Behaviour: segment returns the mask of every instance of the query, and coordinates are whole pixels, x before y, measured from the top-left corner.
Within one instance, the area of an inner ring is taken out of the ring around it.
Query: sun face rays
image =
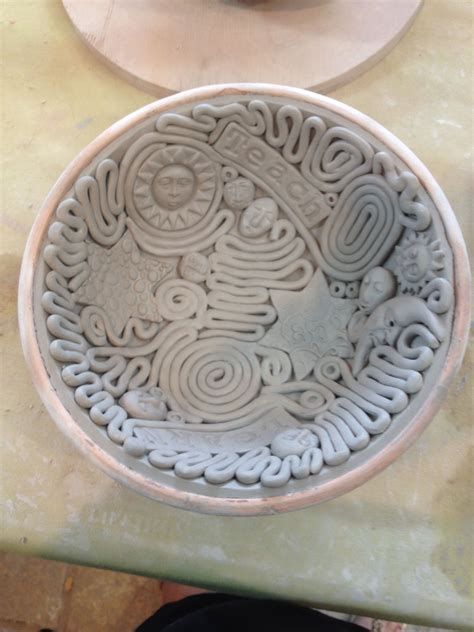
[[[173,231],[188,228],[199,222],[209,209],[216,189],[216,173],[212,164],[202,152],[189,147],[174,146],[160,149],[154,152],[144,161],[137,174],[133,188],[133,195],[137,210],[146,222],[156,228],[166,231]]]
[[[401,288],[402,292],[414,295],[418,294],[425,285],[436,276],[439,271],[444,268],[444,253],[441,249],[441,245],[439,240],[435,240],[431,241],[429,234],[410,231],[403,239],[400,244],[396,246],[395,251],[396,266],[395,273]]]

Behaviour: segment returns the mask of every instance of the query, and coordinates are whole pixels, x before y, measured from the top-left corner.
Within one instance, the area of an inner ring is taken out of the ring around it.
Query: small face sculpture
[[[376,267],[366,273],[361,283],[358,301],[358,306],[361,311],[369,315],[375,308],[386,300],[394,296],[396,289],[396,284],[394,276],[389,270],[381,267]]]
[[[157,203],[161,206],[169,210],[175,210],[179,208],[189,201],[193,194],[195,186],[195,177],[192,171],[186,166],[177,164],[172,164],[164,167],[158,172],[153,181],[152,186],[153,195]]]
[[[308,429],[301,428],[299,429],[290,429],[282,432],[275,436],[271,444],[271,448],[272,454],[281,458],[291,455],[301,456],[307,449],[315,447],[318,445],[318,438]]]
[[[167,415],[166,397],[160,388],[152,388],[149,392],[138,390],[132,390],[127,392],[120,398],[119,403],[126,411],[130,417],[138,419],[155,420],[165,420]]]
[[[240,223],[240,232],[247,237],[256,237],[262,235],[270,229],[278,217],[278,207],[272,198],[264,197],[256,200],[251,203],[242,215]]]
[[[254,198],[255,194],[255,186],[248,178],[238,177],[237,178],[225,184],[223,194],[224,200],[229,207],[234,210],[242,210],[250,204]]]
[[[197,252],[185,254],[181,260],[179,266],[179,271],[182,277],[187,280],[196,283],[205,281],[209,268],[209,262],[207,257]]]
[[[431,260],[430,254],[427,248],[421,244],[413,244],[404,250],[399,264],[401,272],[406,280],[413,283],[420,282],[430,268]]]

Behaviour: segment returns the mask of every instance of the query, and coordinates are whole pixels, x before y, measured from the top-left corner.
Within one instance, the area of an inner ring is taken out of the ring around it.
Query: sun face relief
[[[417,245],[412,245],[405,251],[401,265],[401,269],[406,279],[411,282],[419,282],[428,269],[430,261],[428,253],[426,249],[423,250],[418,248]]]
[[[444,266],[444,253],[440,248],[440,244],[439,240],[431,240],[428,234],[412,232],[408,233],[396,248],[396,259],[397,265],[395,271],[403,293],[415,294],[425,286]]]
[[[209,210],[216,190],[216,169],[202,152],[192,148],[177,146],[171,146],[158,149],[148,156],[145,150],[143,160],[139,154],[131,170],[126,183],[127,206],[132,219],[141,223],[141,228],[145,230],[178,231],[189,228],[199,223]]]
[[[157,174],[152,183],[152,190],[154,198],[159,205],[170,210],[176,210],[188,202],[191,198],[195,189],[195,177],[192,171],[188,167],[178,164],[164,166]]]

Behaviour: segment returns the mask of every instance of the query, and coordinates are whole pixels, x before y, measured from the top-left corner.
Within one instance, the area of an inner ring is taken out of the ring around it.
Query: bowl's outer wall
[[[357,487],[386,467],[415,440],[435,415],[446,396],[449,385],[460,366],[467,343],[470,318],[470,274],[468,257],[462,234],[454,213],[440,187],[423,163],[396,137],[369,117],[346,105],[331,98],[304,90],[268,84],[222,84],[189,90],[157,101],[136,111],[111,126],[87,146],[67,167],[51,190],[34,223],[27,242],[21,269],[19,287],[19,323],[22,346],[33,381],[48,411],[60,429],[68,435],[82,452],[108,474],[136,491],[174,506],[203,513],[227,515],[263,515],[293,510],[336,497]],[[338,478],[316,486],[310,490],[265,498],[242,499],[206,496],[172,488],[152,480],[122,464],[100,447],[78,426],[53,387],[38,343],[35,316],[41,308],[35,299],[36,277],[49,225],[59,203],[88,164],[111,143],[128,130],[150,118],[174,108],[227,95],[256,95],[286,98],[321,107],[358,125],[376,137],[404,162],[418,178],[439,212],[453,256],[454,290],[455,307],[450,341],[445,362],[436,385],[429,393],[412,422],[389,444],[385,446],[370,460]]]

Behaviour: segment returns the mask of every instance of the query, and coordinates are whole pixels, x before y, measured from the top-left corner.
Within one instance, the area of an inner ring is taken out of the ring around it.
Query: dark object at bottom
[[[156,613],[137,628],[136,632],[261,632],[266,629],[275,632],[358,632],[366,630],[355,624],[338,620],[312,609],[273,600],[242,598],[219,593],[203,593],[164,605]]]

